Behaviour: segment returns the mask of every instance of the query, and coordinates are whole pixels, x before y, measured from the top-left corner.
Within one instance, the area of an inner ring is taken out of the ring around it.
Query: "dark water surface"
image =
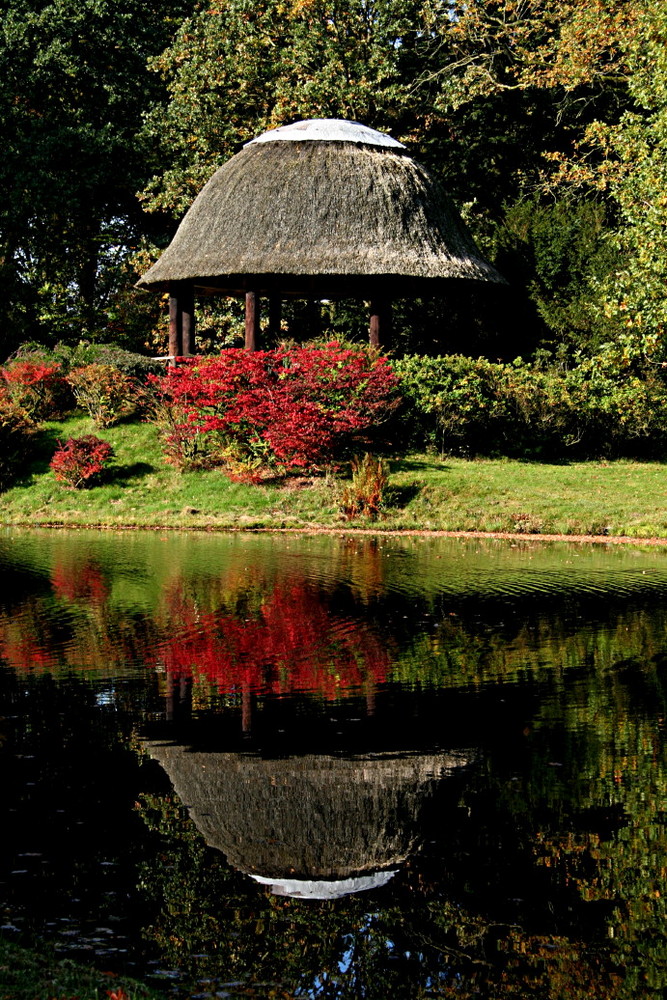
[[[661,549],[438,539],[6,531],[0,535],[0,760],[3,849],[0,853],[0,916],[4,934],[23,942],[52,941],[63,954],[144,979],[174,997],[462,998],[663,997],[667,988],[666,872],[667,552]]]

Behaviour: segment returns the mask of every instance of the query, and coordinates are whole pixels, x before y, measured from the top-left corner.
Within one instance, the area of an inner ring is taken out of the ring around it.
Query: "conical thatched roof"
[[[212,176],[189,209],[168,249],[139,282],[140,286],[163,289],[171,282],[192,279],[197,287],[233,292],[248,289],[297,294],[307,292],[334,294],[368,290],[370,283],[389,282],[393,293],[398,294],[397,281],[413,288],[416,281],[430,282],[461,278],[503,283],[503,279],[480,255],[461,220],[436,178],[410,157],[403,146],[390,137],[356,123],[316,119],[277,129],[252,140]]]
[[[206,842],[224,853],[230,864],[280,893],[313,898],[330,898],[383,885],[420,843],[422,811],[440,780],[470,760],[463,754],[421,754],[403,758],[387,757],[337,758],[318,754],[272,761],[249,755],[191,751],[180,745],[148,742],[149,753],[161,764]]]

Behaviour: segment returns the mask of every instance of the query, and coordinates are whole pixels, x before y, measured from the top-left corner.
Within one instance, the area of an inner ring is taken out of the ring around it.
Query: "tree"
[[[147,224],[134,195],[148,175],[148,147],[138,139],[143,112],[158,91],[157,80],[145,70],[146,57],[164,47],[174,18],[184,13],[186,6],[159,0],[146,6],[138,0],[49,0],[9,0],[0,32],[0,106],[5,132],[0,182],[6,195],[0,207],[0,316],[5,354],[26,337],[45,339],[97,337],[113,322],[114,298],[123,284],[132,282],[127,258],[147,228],[159,231],[165,226],[158,218]]]
[[[550,195],[541,195],[547,175],[558,175],[560,159],[571,156],[586,127],[596,120],[618,121],[628,104],[626,41],[636,29],[634,13],[618,0],[563,0],[555,5],[539,0],[337,0],[263,0],[260,5],[241,0],[218,4],[211,0],[182,24],[173,42],[152,64],[169,90],[169,101],[147,117],[147,133],[162,148],[167,170],[154,176],[143,195],[147,209],[181,214],[214,170],[253,136],[291,120],[312,117],[355,118],[395,135],[442,177],[483,251],[507,265],[509,276],[526,289],[502,332],[503,353],[534,348],[540,341],[595,345],[606,338],[609,321],[589,303],[596,299],[596,280],[613,266],[613,255],[603,236],[614,220],[613,207],[591,189],[587,209],[562,196],[558,216],[565,220],[573,266],[545,280],[537,259],[545,254],[537,244],[549,228]],[[450,340],[433,329],[444,322],[437,311],[420,304],[397,309],[397,329],[407,324],[421,346]],[[540,232],[529,226],[527,241],[515,238],[517,219],[537,205],[546,212]],[[495,339],[466,332],[465,340],[481,346]],[[596,226],[594,259],[587,271],[585,265]],[[576,335],[565,329],[576,313]]]
[[[666,358],[667,306],[667,53],[667,11],[661,3],[650,0],[637,11],[635,31],[628,40],[629,90],[635,105],[626,111],[618,122],[596,121],[587,128],[577,150],[578,159],[564,166],[564,177],[572,184],[597,188],[612,199],[617,207],[619,223],[611,238],[623,261],[603,283],[605,310],[625,331],[622,341],[626,357],[638,352],[662,360]]]

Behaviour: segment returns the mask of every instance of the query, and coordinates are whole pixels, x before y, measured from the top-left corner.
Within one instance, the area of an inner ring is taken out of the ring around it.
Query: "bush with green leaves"
[[[95,363],[72,369],[66,378],[72,389],[78,405],[85,409],[97,427],[108,427],[134,412],[142,399],[138,384],[133,378],[111,365]]]
[[[26,412],[17,405],[6,392],[0,390],[0,490],[7,488],[16,474],[25,463],[35,429],[35,425]]]
[[[667,384],[660,368],[636,364],[622,364],[611,349],[584,359],[568,370],[531,365],[519,358],[509,365],[459,356],[428,358],[413,356],[394,361],[393,367],[401,382],[401,391],[406,404],[403,421],[408,446],[436,448],[442,453],[538,458],[645,456],[657,457],[667,453]]]

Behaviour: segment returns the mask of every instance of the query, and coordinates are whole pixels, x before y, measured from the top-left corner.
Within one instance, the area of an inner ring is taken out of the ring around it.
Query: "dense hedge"
[[[501,455],[530,458],[657,457],[667,456],[667,382],[661,368],[622,367],[614,358],[603,355],[583,360],[570,370],[544,369],[518,359],[509,365],[461,356],[429,357],[413,356],[394,361],[391,366],[399,377],[404,401],[404,447],[435,448],[440,452],[464,455]]]

